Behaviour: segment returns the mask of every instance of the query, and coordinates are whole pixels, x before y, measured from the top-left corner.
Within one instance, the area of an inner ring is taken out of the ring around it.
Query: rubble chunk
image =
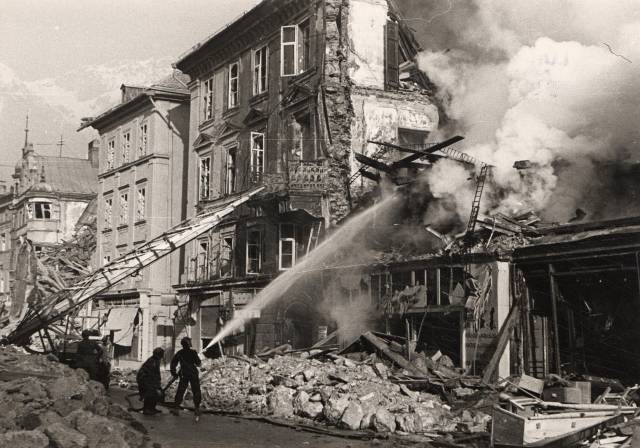
[[[351,401],[343,413],[340,419],[339,426],[347,429],[354,430],[359,430],[361,422],[364,416],[363,410],[360,404],[356,401]]]
[[[372,417],[371,425],[374,430],[381,433],[388,432],[394,432],[396,427],[396,422],[394,416],[390,412],[383,408],[379,408]]]
[[[88,445],[88,440],[86,436],[62,423],[54,423],[45,427],[44,431],[54,445],[58,448],[86,448]]]

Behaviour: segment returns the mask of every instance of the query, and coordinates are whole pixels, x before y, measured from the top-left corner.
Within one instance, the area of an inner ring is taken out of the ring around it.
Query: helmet
[[[162,347],[158,347],[153,350],[153,356],[160,358],[164,356],[164,350]]]
[[[186,348],[187,347],[191,347],[192,344],[191,339],[190,337],[183,337],[181,340],[181,345]]]

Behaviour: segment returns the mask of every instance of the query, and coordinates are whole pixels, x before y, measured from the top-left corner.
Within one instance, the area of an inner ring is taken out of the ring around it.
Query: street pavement
[[[163,413],[152,416],[145,416],[140,413],[133,413],[148,430],[153,442],[158,442],[165,448],[242,448],[259,447],[282,448],[313,448],[317,447],[330,448],[362,448],[374,446],[385,448],[397,446],[396,442],[380,440],[361,441],[313,433],[254,420],[204,413],[196,424],[192,411],[183,411],[177,416],[170,414],[167,408],[160,407]],[[125,396],[132,391],[111,388],[110,395],[116,401],[126,406]]]

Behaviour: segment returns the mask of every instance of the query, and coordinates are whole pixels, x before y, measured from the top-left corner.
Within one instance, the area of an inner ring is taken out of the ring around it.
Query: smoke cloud
[[[534,209],[547,220],[567,221],[578,207],[586,210],[590,219],[614,218],[640,212],[638,169],[632,165],[640,159],[640,4],[632,0],[611,1],[601,0],[528,1],[524,0],[474,0],[467,2],[435,0],[406,0],[400,4],[408,25],[415,29],[425,51],[419,55],[419,65],[439,88],[438,95],[451,121],[445,134],[460,133],[467,137],[458,148],[493,166],[493,179],[485,197],[482,210],[497,210],[509,213]],[[431,190],[448,204],[438,209],[454,208],[462,222],[468,218],[474,184],[466,170],[456,169],[451,161],[441,161],[427,177]],[[519,171],[512,167],[517,160],[530,160],[532,168]]]

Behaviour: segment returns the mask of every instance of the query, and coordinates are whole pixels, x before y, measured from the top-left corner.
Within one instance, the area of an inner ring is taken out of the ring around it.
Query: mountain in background
[[[24,81],[9,67],[0,62],[0,179],[9,181],[15,164],[19,158],[24,142],[25,116],[29,114],[29,141],[34,143],[36,152],[45,155],[59,155],[58,143],[62,134],[63,142],[62,156],[86,157],[87,143],[97,136],[94,130],[89,129],[76,133],[82,117],[95,116],[116,104],[120,101],[120,88],[121,84],[147,85],[171,73],[171,58],[139,61],[127,61],[104,65],[91,65],[78,67],[60,76],[32,81]]]

